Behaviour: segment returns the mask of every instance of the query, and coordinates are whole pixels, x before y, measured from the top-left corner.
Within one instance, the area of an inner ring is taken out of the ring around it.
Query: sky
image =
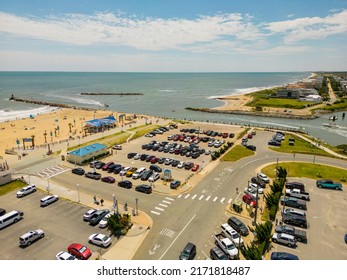
[[[347,71],[347,0],[173,0],[53,0],[0,0],[0,71],[72,71],[105,72],[277,72],[300,71]]]

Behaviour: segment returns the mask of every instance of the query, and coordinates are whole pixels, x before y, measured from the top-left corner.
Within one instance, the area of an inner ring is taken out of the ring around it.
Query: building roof
[[[116,122],[116,120],[114,116],[110,116],[108,117],[99,119],[95,119],[87,121],[84,123],[87,125],[98,127],[100,127],[106,125],[112,124]]]
[[[99,143],[95,143],[90,145],[89,145],[75,150],[68,153],[68,155],[72,155],[81,156],[81,157],[106,148],[108,147],[104,145]]]

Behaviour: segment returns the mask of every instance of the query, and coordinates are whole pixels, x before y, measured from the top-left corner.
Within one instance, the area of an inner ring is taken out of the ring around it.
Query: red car
[[[102,182],[113,183],[115,182],[115,178],[114,178],[110,176],[105,176],[107,177],[102,177],[101,180]]]
[[[109,162],[105,164],[102,168],[103,171],[106,171],[110,165],[114,164],[114,162]]]
[[[191,171],[197,171],[199,168],[199,164],[194,164],[194,165],[191,169]]]
[[[77,258],[81,259],[82,260],[87,260],[92,254],[91,250],[90,249],[86,247],[81,244],[77,243],[73,243],[69,245],[67,249],[68,252]]]
[[[256,207],[256,202],[252,196],[248,194],[244,194],[242,198],[242,199],[245,203],[254,207]]]

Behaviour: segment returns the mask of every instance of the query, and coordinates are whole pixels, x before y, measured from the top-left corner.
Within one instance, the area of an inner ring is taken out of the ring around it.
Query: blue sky
[[[276,0],[183,0],[174,1],[158,0],[62,0],[58,1],[42,0],[19,1],[15,0],[0,0],[0,71],[92,71],[221,72],[286,71],[347,71],[347,0],[318,0],[314,1],[292,0],[288,1]]]

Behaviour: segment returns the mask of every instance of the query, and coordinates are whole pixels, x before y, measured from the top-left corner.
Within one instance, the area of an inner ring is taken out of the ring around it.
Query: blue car
[[[271,255],[271,260],[299,260],[299,258],[295,255],[289,253],[283,252],[273,252]]]
[[[175,180],[171,182],[170,187],[172,189],[176,189],[180,186],[181,182],[177,180]]]

